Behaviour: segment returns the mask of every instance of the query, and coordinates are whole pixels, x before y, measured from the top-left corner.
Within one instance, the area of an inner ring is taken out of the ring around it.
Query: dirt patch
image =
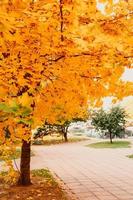
[[[0,186],[0,200],[39,200],[71,200],[59,185],[51,176],[51,174],[49,178],[48,176],[44,177],[39,176],[38,173],[33,175],[32,176],[32,185],[28,186],[29,187],[14,186],[4,185],[1,181]]]

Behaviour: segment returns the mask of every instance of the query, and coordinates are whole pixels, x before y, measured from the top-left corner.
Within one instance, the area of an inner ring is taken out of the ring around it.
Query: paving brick
[[[127,158],[125,155],[132,154],[133,149],[93,149],[85,146],[88,142],[84,142],[82,143],[64,144],[51,146],[47,147],[41,146],[33,147],[33,150],[37,156],[32,157],[32,163],[31,165],[33,169],[39,168],[43,168],[48,167],[52,171],[56,173],[57,175],[66,185],[77,197],[77,199],[86,200],[133,200],[133,161]]]
[[[102,196],[97,196],[99,200],[118,200],[118,198],[114,196],[111,195],[109,196],[100,195]]]

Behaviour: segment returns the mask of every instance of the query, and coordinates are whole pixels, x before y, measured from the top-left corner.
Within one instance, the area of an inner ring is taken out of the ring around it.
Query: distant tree
[[[68,136],[67,138],[68,134],[68,129],[71,122],[72,121],[65,121],[64,123],[60,125],[56,125],[58,132],[63,135],[65,142],[69,141],[68,140]]]
[[[80,118],[75,118],[71,120],[67,120],[63,122],[65,123],[59,124],[61,123],[54,124],[50,124],[46,122],[45,122],[43,126],[38,128],[36,132],[34,134],[33,138],[35,139],[46,136],[47,135],[49,135],[53,133],[58,133],[62,135],[63,135],[65,142],[69,141],[68,140],[68,129],[71,123],[79,121],[86,121],[86,119]]]
[[[66,143],[68,140],[68,129],[71,123],[77,122],[80,121],[86,121],[86,119],[84,118],[74,118],[71,120],[66,120],[63,124],[59,125],[57,125],[57,130],[58,128],[59,133],[63,134],[63,135]]]
[[[126,113],[124,109],[120,107],[117,106],[110,109],[111,110],[107,112],[102,109],[99,110],[94,112],[92,116],[92,124],[95,128],[97,131],[101,131],[107,134],[109,134],[111,144],[113,142],[112,140],[114,136],[116,136],[121,137],[125,132],[125,127],[126,119],[125,121],[126,115]]]

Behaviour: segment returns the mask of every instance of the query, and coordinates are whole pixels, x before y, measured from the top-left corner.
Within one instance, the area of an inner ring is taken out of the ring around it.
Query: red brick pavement
[[[55,173],[58,174],[57,175],[71,191],[73,193],[76,195],[76,199],[85,200],[133,200],[133,160],[126,157],[126,155],[133,153],[133,149],[93,149],[85,146],[86,142],[82,142],[84,143],[66,144],[56,145],[44,147],[44,146],[33,147],[36,152],[36,156],[32,158],[32,168],[42,168],[47,167]]]

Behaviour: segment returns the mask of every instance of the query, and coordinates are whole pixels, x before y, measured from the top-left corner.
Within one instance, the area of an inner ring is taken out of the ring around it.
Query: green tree
[[[95,128],[98,131],[102,131],[104,133],[109,134],[111,144],[113,142],[112,140],[114,136],[116,136],[121,137],[125,132],[125,127],[126,119],[125,121],[126,115],[126,113],[124,109],[118,106],[117,107],[113,107],[109,110],[111,111],[105,111],[102,109],[101,109],[97,111],[93,112],[92,117],[92,124]]]

